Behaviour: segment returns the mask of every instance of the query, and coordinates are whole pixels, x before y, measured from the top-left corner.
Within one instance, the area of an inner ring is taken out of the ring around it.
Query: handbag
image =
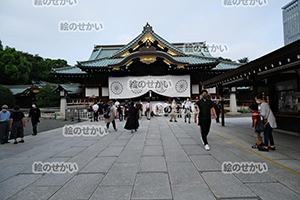
[[[256,121],[255,127],[255,131],[258,132],[264,132],[265,126],[264,127],[264,122],[260,120]]]
[[[268,116],[267,117],[263,119],[263,123],[266,124],[268,122],[268,118],[270,113],[270,107],[269,109]]]

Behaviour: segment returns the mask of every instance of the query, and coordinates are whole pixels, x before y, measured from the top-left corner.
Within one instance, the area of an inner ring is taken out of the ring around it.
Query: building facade
[[[190,97],[194,98],[199,95],[202,88],[201,83],[204,81],[238,67],[242,65],[232,62],[226,62],[213,57],[208,50],[205,42],[198,42],[192,43],[200,45],[196,51],[190,49],[196,47],[181,43],[171,43],[166,40],[153,31],[153,28],[147,23],[140,34],[126,45],[95,45],[90,57],[87,61],[78,61],[76,66],[66,68],[54,69],[56,75],[76,83],[80,83],[82,87],[82,101],[86,101],[91,96],[104,100],[112,99],[155,100],[164,100],[174,97]]]
[[[284,36],[284,44],[287,45],[300,39],[300,0],[294,0],[282,8],[283,12],[283,18]]]

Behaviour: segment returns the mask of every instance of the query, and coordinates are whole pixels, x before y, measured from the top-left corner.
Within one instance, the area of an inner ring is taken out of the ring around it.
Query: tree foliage
[[[0,85],[0,106],[4,105],[4,104],[8,105],[9,108],[12,108],[15,104],[15,99],[12,92],[11,93],[10,89],[2,85]]]
[[[19,52],[14,49],[15,48],[6,47],[5,50],[0,52],[0,83],[5,84],[23,84],[28,82],[32,66],[30,62],[28,62],[26,58]]]
[[[247,57],[245,57],[237,60],[239,61],[237,62],[242,63],[246,63],[244,64],[249,63],[249,58]]]
[[[42,86],[39,92],[36,96],[37,102],[36,102],[39,107],[59,107],[60,105],[60,100],[59,93],[54,91],[55,90],[57,86],[52,84],[44,84],[46,85]]]
[[[67,61],[62,59],[55,59],[43,58],[37,54],[33,55],[26,52],[18,51],[13,48],[7,47],[3,50],[2,43],[0,39],[0,84],[8,85],[17,84],[23,85],[28,84],[32,84],[32,81],[39,83],[40,81],[44,81],[48,82],[57,83],[65,82],[65,80],[55,78],[55,76],[52,72],[52,69],[55,68],[69,67]]]

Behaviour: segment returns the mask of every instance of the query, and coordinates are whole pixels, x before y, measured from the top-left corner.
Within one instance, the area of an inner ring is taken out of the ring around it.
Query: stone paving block
[[[123,139],[127,140],[132,138],[133,135],[132,134],[128,132],[129,133],[125,132],[121,134],[118,138],[118,140],[123,140]]]
[[[31,167],[31,165],[13,165],[0,169],[0,182],[1,182],[20,173]]]
[[[189,158],[183,149],[182,148],[180,149],[165,149],[165,154],[168,165],[169,165],[170,162],[189,162],[190,160]]]
[[[256,183],[252,184],[248,183],[250,184],[245,184],[263,200],[265,199],[280,200],[286,199],[291,200],[298,200],[300,199],[300,195],[296,193],[280,183]]]
[[[138,167],[138,163],[115,163],[104,178],[101,184],[102,185],[133,185],[137,171]]]
[[[124,147],[122,147],[112,146],[114,147],[110,146],[108,147],[99,154],[98,156],[109,156],[107,157],[115,156],[119,156],[122,151],[123,151]]]
[[[98,141],[94,140],[90,140],[92,139],[88,140],[85,140],[74,145],[71,147],[88,147],[92,145]]]
[[[155,139],[146,139],[145,145],[149,145],[148,146],[150,145],[155,146],[162,145],[161,139],[157,139],[159,138]]]
[[[196,185],[172,185],[172,190],[174,198],[174,200],[216,200],[216,199],[213,194],[210,190],[206,185],[200,185],[202,186]]]
[[[256,195],[255,194],[232,174],[224,174],[221,172],[204,172],[201,174],[212,191],[217,198],[231,198],[254,197],[255,199]]]
[[[168,175],[164,173],[140,173],[142,174],[138,174],[136,178],[136,182],[134,186],[132,197],[132,199],[152,199],[150,200],[159,199],[163,199],[165,200],[172,199],[172,196],[168,178]]]
[[[141,157],[141,153],[143,152],[140,151],[123,151],[117,159],[116,162],[123,163],[139,163]]]
[[[79,171],[81,172],[104,173],[108,172],[108,171],[111,167],[115,161],[117,157],[97,157],[94,159],[87,165],[81,170]]]
[[[102,185],[98,187],[92,196],[89,200],[130,200],[130,198],[132,190],[132,186],[106,186]]]
[[[186,151],[187,155],[203,155],[201,154],[208,155],[209,153],[209,151],[206,151],[203,146],[204,145],[185,145],[183,146],[182,146],[185,151]]]
[[[36,175],[22,175],[14,176],[0,183],[0,200],[3,200],[8,198],[16,194],[17,193],[21,190],[25,188],[36,180],[42,176],[43,175],[38,175],[34,174]]]
[[[42,186],[46,186],[44,187],[50,186],[48,187],[62,186],[75,176],[75,174],[74,173],[56,174],[50,173],[52,174],[47,174],[43,176],[33,183],[31,186],[37,187]]]
[[[147,156],[151,155],[151,156],[155,155],[159,155],[163,156],[164,154],[162,146],[145,146],[143,152],[143,156]]]
[[[11,200],[46,200],[50,198],[60,187],[33,187],[29,186],[24,189],[10,198],[8,199]]]
[[[167,172],[166,162],[164,157],[162,156],[149,156],[145,157],[142,157],[139,169],[139,172]]]
[[[186,185],[205,184],[204,181],[197,170],[192,163],[193,162],[181,162],[179,163],[172,163],[168,164],[168,169],[170,177],[171,184],[174,185]]]
[[[89,199],[93,192],[99,184],[103,178],[104,176],[100,174],[79,174],[75,176],[71,180],[55,193],[50,199],[51,200],[64,199],[68,200],[81,199]]]
[[[182,133],[176,133],[174,134],[176,138],[181,139],[181,138],[184,139],[191,139],[191,138],[188,134]]]
[[[128,144],[129,140],[116,140],[109,145],[110,146],[114,147],[115,146],[119,146],[124,147]]]
[[[221,168],[221,163],[216,160],[215,158],[210,155],[191,155],[190,157],[195,165],[199,171],[215,171],[217,170],[221,171],[222,167]]]
[[[54,157],[67,157],[71,156],[72,157],[84,150],[86,147],[73,147],[69,148],[64,151],[53,156]]]
[[[272,177],[266,173],[259,173],[249,174],[239,173],[235,173],[237,174],[233,174],[244,183],[259,183],[259,182],[263,183],[266,182],[264,183],[276,182],[276,180]]]
[[[198,143],[193,139],[183,138],[179,138],[178,140],[181,145],[197,145]]]

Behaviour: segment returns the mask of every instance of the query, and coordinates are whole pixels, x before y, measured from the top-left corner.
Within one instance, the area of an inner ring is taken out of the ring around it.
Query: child
[[[253,104],[249,106],[249,108],[252,113],[252,126],[254,130],[254,135],[256,142],[256,144],[251,147],[254,148],[259,148],[259,147],[264,145],[262,141],[262,139],[260,135],[261,135],[261,132],[257,132],[255,128],[256,126],[256,122],[259,120],[261,120],[258,112],[258,106],[255,104]]]

